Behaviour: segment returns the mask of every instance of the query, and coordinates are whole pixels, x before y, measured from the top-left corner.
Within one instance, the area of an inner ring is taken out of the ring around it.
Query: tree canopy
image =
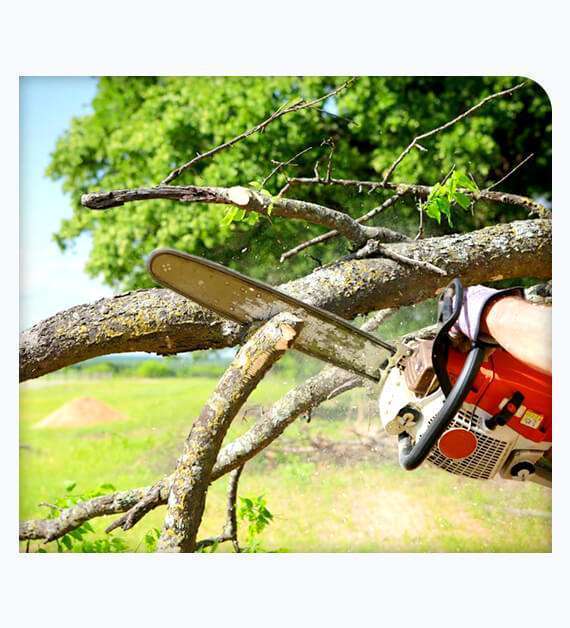
[[[63,221],[55,239],[64,250],[83,232],[92,234],[92,248],[86,271],[115,287],[130,289],[151,285],[143,264],[153,247],[168,246],[205,256],[273,283],[308,271],[315,266],[314,257],[327,261],[348,250],[342,239],[279,264],[279,256],[294,245],[322,232],[322,228],[300,222],[249,214],[242,220],[228,221],[225,206],[199,204],[187,205],[163,199],[128,205],[112,212],[91,212],[80,205],[80,195],[91,191],[157,185],[174,167],[258,124],[281,106],[297,98],[317,98],[345,80],[338,77],[101,77],[91,113],[74,119],[55,147],[47,174],[62,181],[73,202],[73,217]],[[272,160],[285,162],[306,148],[313,147],[269,180],[263,187],[276,195],[289,176],[312,176],[316,160],[323,175],[333,143],[332,170],[335,177],[377,181],[414,136],[443,124],[487,95],[518,83],[514,77],[361,77],[346,90],[326,102],[322,108],[308,109],[285,116],[249,138],[186,171],[175,183],[202,185],[259,185],[274,167]],[[501,185],[502,190],[550,198],[551,112],[549,99],[540,86],[531,82],[508,98],[499,99],[421,144],[428,152],[413,150],[395,172],[392,181],[432,185],[442,180],[453,166],[471,176],[481,189],[497,181],[532,152],[533,160]],[[386,192],[321,186],[295,188],[295,197],[320,203],[357,217],[386,198]],[[428,235],[470,229],[526,217],[526,210],[512,206],[477,204],[477,212],[458,211],[452,228],[445,222],[429,221]],[[378,217],[374,224],[395,227],[412,235],[417,227],[418,214],[413,198],[405,198]]]

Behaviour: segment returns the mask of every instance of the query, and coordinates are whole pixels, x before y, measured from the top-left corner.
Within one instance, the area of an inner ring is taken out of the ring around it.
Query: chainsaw
[[[449,333],[460,314],[463,301],[463,287],[459,279],[454,279],[441,294],[438,304],[437,331],[434,338],[389,343],[356,327],[343,318],[214,262],[170,249],[157,249],[148,260],[149,272],[157,282],[228,319],[249,326],[261,324],[282,311],[292,312],[305,322],[294,344],[294,349],[352,372],[377,385],[380,420],[386,433],[398,439],[399,464],[408,471],[429,464],[453,474],[486,481],[497,476],[518,481],[532,481],[551,487],[551,376],[543,374],[519,361],[503,349],[480,341],[472,342],[467,351],[457,349]]]

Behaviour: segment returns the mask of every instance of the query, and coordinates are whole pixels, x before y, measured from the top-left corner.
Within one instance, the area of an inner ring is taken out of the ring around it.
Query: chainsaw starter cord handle
[[[405,470],[412,470],[418,467],[426,459],[430,452],[459,410],[469,391],[483,361],[486,345],[475,342],[468,354],[457,380],[447,396],[442,407],[424,433],[413,446],[409,435],[405,433],[399,434],[399,463]]]

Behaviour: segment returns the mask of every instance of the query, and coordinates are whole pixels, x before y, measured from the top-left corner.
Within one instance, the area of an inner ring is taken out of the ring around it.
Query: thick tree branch
[[[228,188],[218,187],[184,186],[160,186],[153,188],[141,188],[92,193],[83,195],[81,201],[84,206],[96,210],[102,210],[123,205],[129,202],[154,199],[167,199],[182,202],[204,202],[218,204],[232,205],[244,210],[261,214],[300,220],[337,230],[340,234],[357,244],[362,244],[369,239],[379,239],[385,242],[393,242],[404,241],[408,239],[405,235],[384,228],[364,226],[347,214],[315,203],[281,197],[274,197],[240,186]]]
[[[203,159],[210,157],[226,149],[256,133],[264,131],[266,127],[276,120],[290,113],[314,107],[339,93],[351,85],[357,79],[351,78],[337,88],[318,98],[308,101],[302,99],[290,105],[282,107],[273,113],[266,119],[257,125],[235,137],[218,146],[213,148],[206,152],[198,155],[186,163],[172,171],[160,184],[165,185],[171,182],[178,177],[184,172]]]
[[[20,381],[36,377],[99,355],[122,352],[143,351],[170,354],[201,349],[235,346],[241,342],[246,329],[223,319],[168,290],[153,289],[138,291],[80,306],[61,312],[23,332],[20,344]],[[410,258],[431,263],[445,270],[448,276],[459,276],[466,285],[502,279],[525,277],[551,278],[551,220],[537,219],[492,226],[474,232],[388,245],[387,249]],[[380,309],[416,303],[432,296],[448,282],[447,278],[383,258],[337,262],[279,287],[289,294],[349,319]]]
[[[158,545],[158,552],[193,552],[196,548],[196,538],[204,510],[206,494],[211,478],[211,473],[223,440],[232,421],[245,401],[270,368],[292,345],[302,326],[302,321],[289,313],[282,312],[256,330],[240,350],[220,380],[210,398],[193,424],[173,475],[167,505],[167,513]]]

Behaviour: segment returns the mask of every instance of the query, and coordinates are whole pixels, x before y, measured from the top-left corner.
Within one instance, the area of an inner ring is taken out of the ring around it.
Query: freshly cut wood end
[[[240,186],[236,186],[228,189],[228,197],[230,201],[234,204],[242,207],[247,206],[250,200],[250,192],[245,188]]]

